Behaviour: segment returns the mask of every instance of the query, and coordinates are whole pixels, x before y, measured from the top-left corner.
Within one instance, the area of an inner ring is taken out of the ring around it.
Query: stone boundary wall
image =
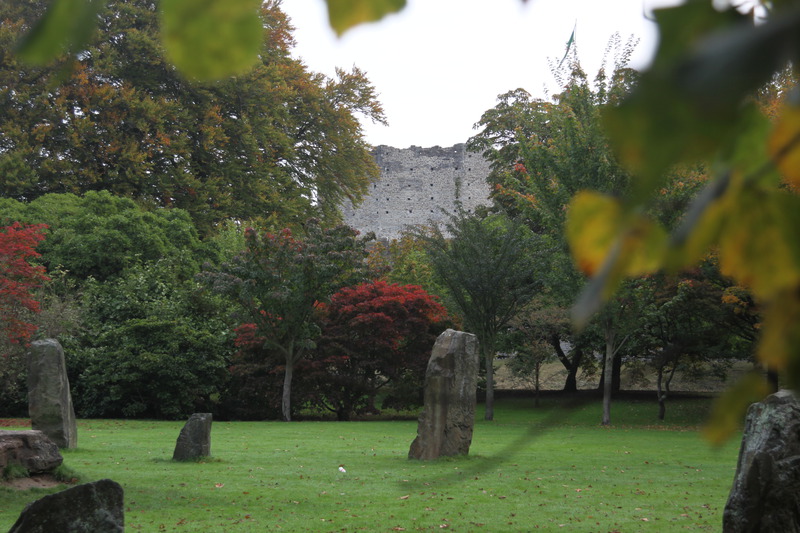
[[[481,155],[467,152],[463,143],[447,148],[435,147],[429,148],[411,147],[404,150],[381,145],[373,150],[373,155],[381,171],[381,179],[370,186],[370,191],[360,206],[355,209],[347,202],[343,208],[344,222],[364,233],[373,231],[379,239],[396,239],[405,227],[445,219],[439,208],[452,213],[456,200],[460,200],[465,210],[472,212],[478,205],[489,205],[489,185],[485,182],[490,170],[489,164]]]

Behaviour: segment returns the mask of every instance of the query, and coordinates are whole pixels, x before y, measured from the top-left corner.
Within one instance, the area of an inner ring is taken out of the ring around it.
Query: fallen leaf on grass
[[[215,483],[215,487],[217,488],[221,488],[224,487],[224,483]]]
[[[406,495],[399,498],[401,500],[407,500],[409,497],[409,495]]]

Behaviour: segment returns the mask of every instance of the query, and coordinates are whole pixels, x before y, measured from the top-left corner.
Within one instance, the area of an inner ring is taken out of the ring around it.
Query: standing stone
[[[182,429],[177,440],[173,456],[173,460],[180,461],[194,460],[203,457],[210,456],[211,446],[211,435],[212,413],[194,413],[189,419]]]
[[[75,448],[77,444],[77,426],[72,402],[63,349],[56,339],[45,339],[32,342],[28,355],[28,393],[29,413],[33,429],[42,431],[61,448]]]
[[[468,455],[472,438],[476,405],[476,396],[479,362],[477,337],[472,334],[448,329],[438,337],[433,348],[426,372],[424,395],[424,408],[419,418],[417,436],[410,446],[409,459],[431,460],[443,456]]]
[[[124,531],[123,488],[117,483],[107,478],[96,482],[79,485],[51,495],[46,496],[27,505],[16,522],[8,533],[54,533],[58,532],[81,533],[116,533]]]
[[[0,430],[0,474],[7,468],[15,465],[23,468],[30,474],[50,473],[63,463],[63,459],[57,445],[42,432],[33,430],[22,431]]]
[[[723,514],[723,532],[734,533],[779,532],[783,533],[800,532],[800,403],[792,391],[782,390],[748,408],[737,468],[732,489]]]

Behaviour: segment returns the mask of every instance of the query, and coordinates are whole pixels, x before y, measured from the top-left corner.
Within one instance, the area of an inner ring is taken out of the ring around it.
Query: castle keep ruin
[[[381,239],[397,239],[404,227],[445,220],[440,208],[450,213],[454,211],[455,202],[460,201],[466,212],[471,212],[480,205],[489,205],[489,186],[485,180],[490,171],[489,164],[482,156],[467,152],[463,143],[447,148],[422,148],[414,146],[404,150],[381,145],[373,150],[373,155],[381,171],[380,180],[371,185],[370,191],[358,209],[348,204],[343,207],[344,222],[364,233],[372,231]]]

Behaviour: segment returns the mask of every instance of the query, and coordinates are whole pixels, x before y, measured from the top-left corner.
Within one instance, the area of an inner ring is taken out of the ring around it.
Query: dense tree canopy
[[[437,277],[448,292],[463,319],[467,330],[477,335],[485,367],[487,388],[485,417],[488,421],[493,419],[494,375],[493,363],[498,335],[516,313],[542,287],[536,264],[540,243],[524,224],[503,214],[497,214],[482,218],[459,209],[442,227],[420,228],[415,231],[429,257]]]
[[[141,1],[111,1],[98,12],[98,33],[75,58],[63,56],[55,66],[31,67],[13,54],[15,43],[44,10],[46,2],[11,1],[0,5],[0,151],[0,195],[28,201],[50,192],[80,193],[99,189],[158,205],[186,208],[203,233],[222,218],[261,219],[278,226],[299,224],[311,215],[336,220],[341,199],[359,200],[379,171],[371,158],[355,113],[377,121],[385,120],[374,90],[363,72],[338,70],[336,80],[310,73],[300,61],[291,58],[292,28],[276,2],[265,2],[260,13],[263,36],[258,65],[235,78],[203,83],[184,80],[166,61],[158,35],[157,3]]]
[[[308,371],[317,386],[319,403],[336,413],[339,420],[346,420],[359,409],[371,407],[378,390],[382,388],[409,384],[420,393],[431,349],[439,333],[443,330],[447,314],[443,306],[418,286],[390,284],[382,281],[377,281],[344,288],[333,295],[330,302],[324,309],[320,338]]]
[[[240,308],[241,323],[255,324],[254,335],[263,339],[263,357],[279,357],[284,363],[284,379],[282,405],[282,415],[285,421],[292,420],[291,388],[295,365],[313,348],[320,331],[318,323],[321,303],[328,301],[332,294],[343,287],[367,280],[371,275],[366,263],[366,243],[375,237],[371,234],[361,239],[356,231],[347,226],[324,228],[314,219],[305,222],[303,235],[297,237],[287,228],[277,233],[266,232],[260,234],[252,228],[246,231],[246,249],[232,260],[216,268],[209,266],[199,277],[217,292],[232,298]]]
[[[0,224],[15,221],[48,225],[48,237],[40,248],[43,264],[50,269],[60,268],[66,270],[72,279],[82,281],[90,277],[102,281],[122,274],[125,269],[143,262],[150,262],[182,253],[182,270],[194,273],[202,261],[214,259],[214,248],[201,242],[194,224],[186,211],[179,209],[144,209],[130,199],[114,196],[104,190],[79,196],[71,194],[46,194],[29,203],[0,198]]]
[[[39,256],[36,247],[44,239],[43,226],[14,224],[0,228],[0,316],[3,320],[0,324],[0,349],[8,343],[17,344],[26,342],[30,339],[36,328],[28,319],[27,314],[39,311],[39,303],[31,292],[42,284],[47,278],[43,267],[32,264],[31,260]],[[8,357],[8,353],[3,349],[0,358]]]

